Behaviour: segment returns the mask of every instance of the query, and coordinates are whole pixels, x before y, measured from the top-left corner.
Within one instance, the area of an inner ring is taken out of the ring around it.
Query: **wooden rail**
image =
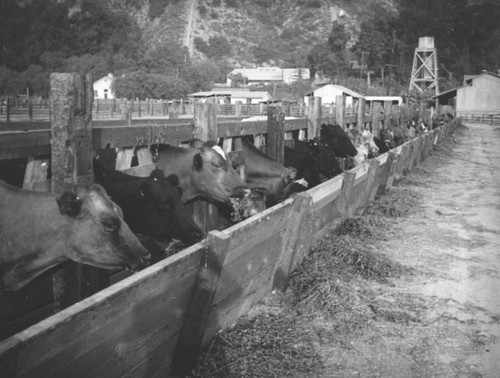
[[[108,377],[139,376],[152,377],[184,373],[203,346],[207,344],[219,330],[227,328],[278,285],[284,288],[291,271],[302,261],[312,242],[347,217],[361,213],[377,193],[382,193],[398,182],[404,173],[416,167],[431,152],[434,145],[441,143],[453,130],[458,122],[454,121],[423,136],[418,137],[363,165],[325,182],[293,199],[289,199],[265,211],[222,231],[211,231],[205,240],[113,285],[0,343],[0,371],[7,377],[69,376],[94,377],[105,371]]]

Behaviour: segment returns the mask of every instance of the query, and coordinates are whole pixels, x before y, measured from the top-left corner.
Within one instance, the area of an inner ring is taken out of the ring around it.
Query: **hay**
[[[370,215],[374,215],[390,217],[394,217],[394,218],[407,216],[419,206],[421,202],[421,197],[417,192],[408,188],[393,188],[386,194],[378,198],[367,207],[364,214]]]

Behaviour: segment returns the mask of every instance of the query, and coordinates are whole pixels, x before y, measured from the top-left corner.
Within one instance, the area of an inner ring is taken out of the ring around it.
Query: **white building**
[[[304,98],[306,105],[311,97],[321,97],[321,104],[327,104],[336,103],[336,96],[345,96],[345,107],[353,107],[353,99],[358,99],[363,97],[362,95],[356,92],[341,85],[327,84],[317,88],[311,92],[307,93]]]
[[[99,79],[93,83],[94,98],[99,99],[115,99],[114,93],[112,89],[112,85],[114,77],[112,73],[107,74],[109,75],[103,77]]]

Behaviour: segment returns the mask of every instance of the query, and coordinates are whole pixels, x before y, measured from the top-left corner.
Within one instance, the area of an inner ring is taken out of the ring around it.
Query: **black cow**
[[[113,269],[127,266],[133,269],[140,269],[151,256],[123,220],[121,210],[110,200],[105,191],[100,185],[94,184],[87,188],[78,188],[77,193],[65,192],[57,197],[48,193],[26,190],[14,187],[0,180],[0,289],[9,290],[18,290],[50,268],[69,259],[80,263],[92,265],[101,268]]]
[[[138,177],[129,175],[120,171],[105,169],[95,162],[94,167],[96,181],[102,185],[114,201],[122,207],[125,220],[132,230],[136,233],[146,235],[160,242],[164,242],[176,239],[190,245],[202,240],[202,231],[196,224],[182,204],[177,176],[171,175],[165,178],[163,171],[158,169],[153,170],[149,177]]]
[[[333,152],[324,145],[317,137],[308,142],[300,141],[295,141],[295,150],[285,146],[284,159],[284,165],[295,168],[297,172],[296,178],[299,179],[303,178],[308,184],[309,189],[321,183],[320,174],[328,179],[340,174],[342,170]]]
[[[321,142],[334,153],[336,157],[345,158],[352,157],[357,155],[357,150],[347,133],[343,130],[341,126],[337,124],[334,125],[330,124],[321,124],[320,134]]]

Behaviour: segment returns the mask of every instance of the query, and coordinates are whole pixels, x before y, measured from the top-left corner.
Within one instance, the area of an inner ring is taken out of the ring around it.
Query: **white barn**
[[[94,98],[99,99],[114,99],[115,97],[114,93],[112,89],[112,85],[114,78],[113,74],[110,73],[106,76],[102,77],[93,83]]]
[[[336,102],[336,96],[345,96],[345,107],[353,107],[354,99],[358,99],[363,97],[362,95],[356,92],[341,85],[330,84],[326,84],[317,88],[311,92],[307,93],[304,98],[306,105],[311,97],[320,97],[322,104],[330,104]]]

